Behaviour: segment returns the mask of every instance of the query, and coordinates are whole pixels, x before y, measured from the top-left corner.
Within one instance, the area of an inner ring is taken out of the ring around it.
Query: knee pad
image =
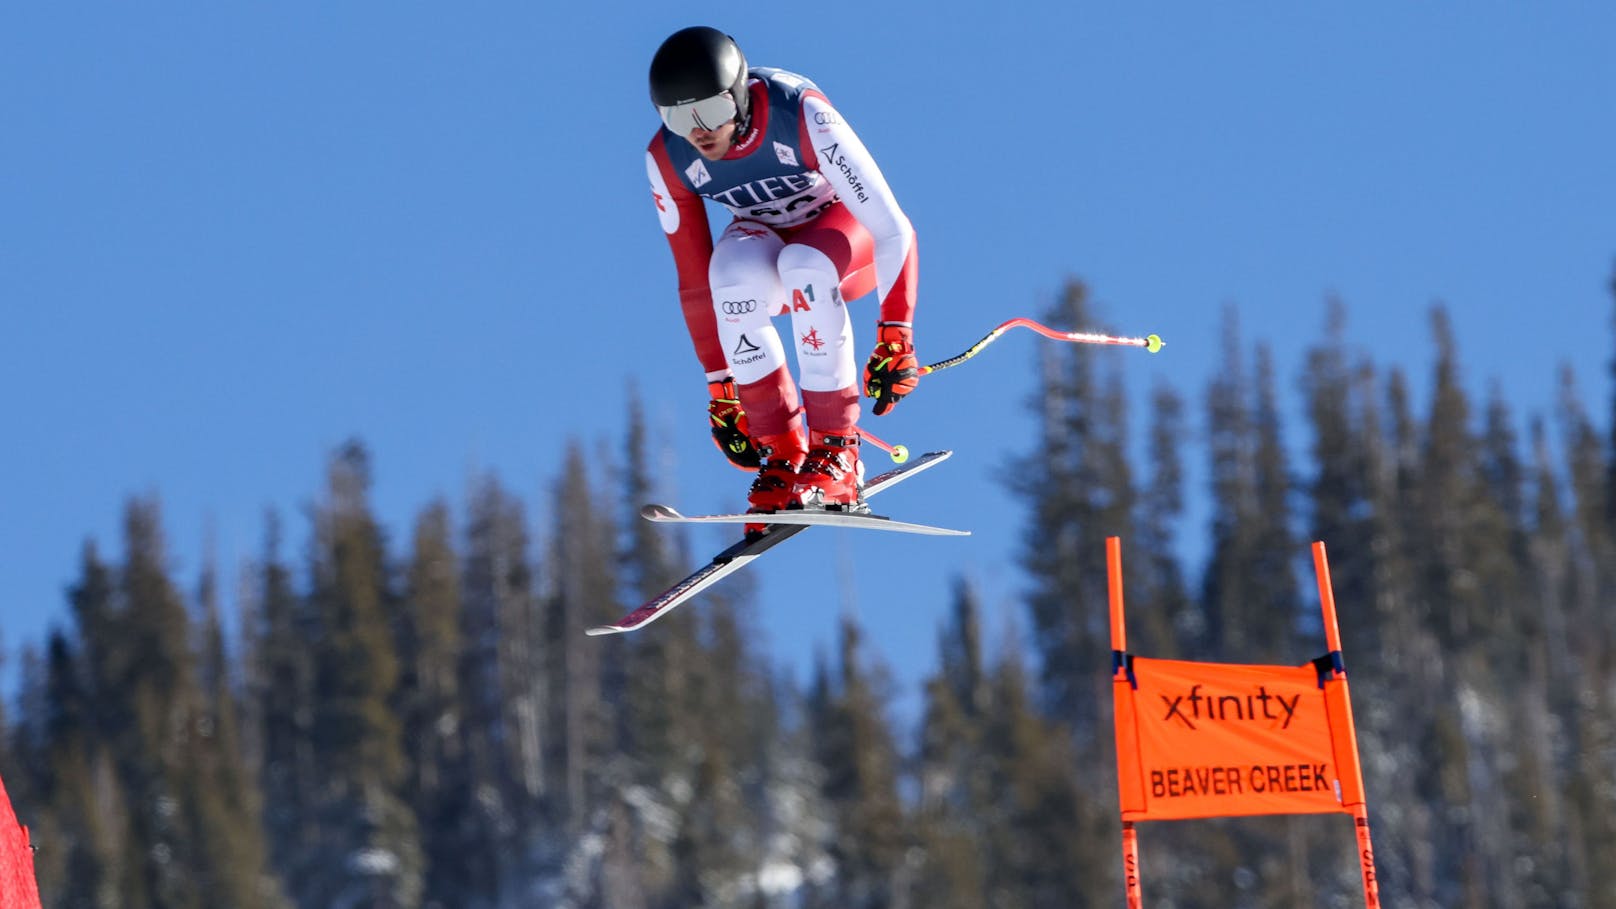
[[[789,301],[797,359],[800,367],[802,389],[817,391],[832,391],[854,385],[856,378],[852,347],[853,339],[851,321],[839,289],[840,277],[831,259],[818,249],[802,244],[789,244],[778,254],[779,276]]]
[[[783,241],[768,228],[746,222],[734,222],[721,234],[710,261],[708,273],[720,343],[725,351],[732,374],[738,383],[756,382],[785,364],[783,344],[769,320],[779,307],[783,296],[775,263]]]

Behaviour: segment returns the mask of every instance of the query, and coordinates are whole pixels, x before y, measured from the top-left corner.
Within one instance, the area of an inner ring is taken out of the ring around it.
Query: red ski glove
[[[710,398],[709,409],[710,427],[715,443],[721,452],[738,468],[755,472],[761,465],[759,457],[748,436],[748,425],[746,415],[741,406],[733,378],[708,383]]]
[[[878,342],[864,370],[865,395],[876,399],[874,413],[879,416],[889,411],[905,396],[915,390],[919,377],[919,364],[914,354],[911,328],[908,324],[880,322],[878,326]]]

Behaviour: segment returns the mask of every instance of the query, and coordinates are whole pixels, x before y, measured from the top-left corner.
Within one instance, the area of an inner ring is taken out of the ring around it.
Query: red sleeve
[[[678,290],[685,321],[698,357],[706,373],[728,372],[728,360],[718,340],[716,320],[708,279],[708,268],[713,248],[711,232],[703,200],[687,187],[672,165],[664,143],[664,134],[659,132],[648,147],[648,168],[654,203],[674,257],[678,278]]]

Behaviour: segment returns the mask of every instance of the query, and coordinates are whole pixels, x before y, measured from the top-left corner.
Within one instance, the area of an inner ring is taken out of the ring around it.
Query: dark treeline
[[[63,628],[23,652],[18,700],[0,715],[0,772],[33,833],[41,891],[52,909],[373,909],[537,907],[807,909],[1059,909],[1121,905],[1103,538],[1124,538],[1132,650],[1149,656],[1298,664],[1322,651],[1306,543],[1322,538],[1331,554],[1386,906],[1616,908],[1616,419],[1601,433],[1567,372],[1556,413],[1517,418],[1499,390],[1472,401],[1445,310],[1433,309],[1429,397],[1344,342],[1345,307],[1333,302],[1296,385],[1282,388],[1265,343],[1248,344],[1229,314],[1218,375],[1194,402],[1165,386],[1148,390],[1149,417],[1131,420],[1121,361],[1065,344],[1041,347],[1036,446],[1010,472],[1025,509],[1025,602],[1015,630],[987,629],[970,584],[957,583],[916,724],[892,721],[892,684],[855,624],[802,681],[781,672],[748,634],[744,576],[635,636],[593,640],[581,631],[678,578],[692,561],[634,514],[654,494],[645,421],[636,406],[617,451],[571,449],[549,495],[532,508],[490,475],[474,482],[461,515],[430,502],[398,540],[377,523],[369,501],[370,454],[356,442],[336,451],[292,553],[279,517],[266,518],[261,556],[236,576],[173,577],[157,500],[127,503],[120,552],[85,545]],[[1210,909],[1362,905],[1350,820],[1318,815],[1145,825],[1140,833],[1147,904]],[[1206,528],[1184,529],[1184,463],[1204,458],[1212,510]],[[1093,326],[1082,285],[1069,284],[1049,320]],[[1202,565],[1181,564],[1184,533],[1205,534]],[[1285,402],[1302,404],[1305,426],[1284,426]]]

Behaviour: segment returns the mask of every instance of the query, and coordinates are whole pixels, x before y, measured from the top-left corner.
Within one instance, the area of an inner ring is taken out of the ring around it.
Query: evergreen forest
[[[1500,388],[1474,397],[1445,306],[1429,310],[1430,357],[1418,384],[1346,342],[1347,305],[1331,299],[1299,376],[1277,376],[1268,342],[1244,338],[1232,309],[1225,317],[1218,374],[1203,389],[1129,389],[1122,368],[1078,345],[1040,345],[1032,435],[1005,488],[1025,513],[1015,634],[990,626],[968,578],[957,579],[914,719],[895,721],[891,675],[854,619],[801,678],[778,667],[751,632],[745,572],[640,633],[606,640],[582,635],[681,577],[701,559],[635,516],[653,492],[653,439],[638,404],[608,459],[572,442],[543,502],[524,501],[493,474],[475,478],[462,506],[423,502],[409,527],[381,527],[369,499],[374,453],[357,440],[328,453],[323,485],[295,520],[270,512],[250,566],[174,576],[157,496],[123,502],[121,540],[85,542],[57,629],[45,640],[16,642],[17,689],[0,712],[0,775],[33,839],[40,890],[49,909],[719,909],[1077,909],[1123,905],[1103,539],[1126,541],[1130,651],[1157,657],[1298,664],[1322,652],[1308,542],[1328,544],[1368,793],[1381,897],[1386,907],[1616,909],[1616,399],[1563,370],[1553,413],[1514,413]],[[1324,814],[1140,825],[1145,904],[1163,909],[1282,909],[1363,905],[1350,819]],[[1061,328],[1095,324],[1084,285],[1069,281],[1044,319]],[[1210,520],[1187,525],[1185,500],[1207,498]],[[1187,490],[1185,465],[1204,465],[1207,487]],[[1149,402],[1148,416],[1130,419],[1129,398]]]

